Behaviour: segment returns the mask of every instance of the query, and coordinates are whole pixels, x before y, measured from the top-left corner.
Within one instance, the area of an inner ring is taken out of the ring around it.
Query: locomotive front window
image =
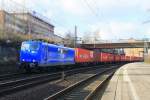
[[[39,47],[39,45],[37,44],[30,44],[30,50],[33,51],[37,51]]]
[[[28,50],[29,48],[29,44],[24,43],[23,45],[22,43],[21,49],[24,50]]]
[[[39,45],[37,44],[32,44],[24,43],[21,48],[22,50],[26,50],[37,51],[39,49]]]

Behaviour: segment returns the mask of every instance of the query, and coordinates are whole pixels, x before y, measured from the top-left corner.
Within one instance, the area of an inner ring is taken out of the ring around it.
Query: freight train
[[[34,40],[30,40],[22,42],[21,46],[20,55],[20,67],[24,69],[29,70],[33,68],[38,68],[62,66],[78,64],[93,64],[106,63],[125,62],[142,61],[142,58],[140,57],[133,57],[122,55],[110,53],[108,53],[97,51],[89,50],[81,48],[72,48],[50,44],[46,42]]]

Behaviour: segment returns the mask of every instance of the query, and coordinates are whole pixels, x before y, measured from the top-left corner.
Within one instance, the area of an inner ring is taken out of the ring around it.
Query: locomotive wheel
[[[30,65],[29,64],[25,66],[25,68],[26,72],[30,73],[31,71]]]

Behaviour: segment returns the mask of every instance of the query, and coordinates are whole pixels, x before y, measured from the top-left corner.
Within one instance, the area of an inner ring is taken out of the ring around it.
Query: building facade
[[[145,49],[141,48],[125,48],[124,51],[127,56],[132,56],[143,57],[143,50]]]
[[[48,22],[44,20],[33,14],[29,13],[9,13],[3,10],[1,10],[0,13],[0,30],[1,34],[0,36],[6,35],[6,33],[10,33],[9,34],[7,37],[11,35],[10,34],[14,33],[26,35],[26,34],[29,35],[33,35],[31,36],[38,39],[41,38],[46,38],[46,39],[51,41],[54,42],[59,43],[63,43],[64,39],[62,37],[58,36],[55,34],[54,33],[54,26]]]
[[[13,13],[13,15],[14,15],[18,18],[24,20],[27,24],[28,32],[27,33],[31,34],[29,33],[36,34],[43,34],[49,36],[54,34],[54,26],[51,24],[42,19],[41,19],[37,16],[35,14],[29,13]]]
[[[21,33],[25,34],[27,31],[27,24],[24,20],[17,18],[12,14],[9,13],[5,11],[0,11],[0,27],[1,31],[3,31],[5,33],[9,32],[16,33]]]

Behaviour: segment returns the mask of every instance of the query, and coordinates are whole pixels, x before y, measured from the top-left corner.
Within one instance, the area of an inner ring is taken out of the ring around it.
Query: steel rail
[[[15,92],[21,90],[25,88],[31,87],[36,85],[50,81],[56,80],[61,78],[62,73],[60,72],[55,73],[42,75],[40,75],[35,77],[31,76],[33,77],[28,77],[23,79],[13,80],[15,81],[10,81],[2,83],[0,83],[0,96],[2,96],[8,94],[12,94],[10,93]],[[66,76],[67,76],[78,73],[85,71],[97,69],[95,68],[99,67],[99,68],[102,66],[96,66],[94,67],[88,67],[76,69],[71,70],[67,71],[64,71]]]
[[[7,79],[9,79],[13,77],[15,77],[19,75],[26,74],[24,73],[12,73],[8,74],[0,75],[0,81]]]
[[[90,76],[90,77],[80,81],[62,90],[44,99],[45,100],[56,100],[60,97],[62,96],[62,97],[66,95],[64,94],[70,93],[73,89],[78,87],[84,84],[94,78],[98,76],[102,75],[107,72],[114,69],[119,68],[117,67],[113,68],[111,68],[103,71],[94,75]],[[93,94],[94,92],[90,94],[89,95],[87,98],[89,100],[88,98],[90,98]],[[105,79],[102,83],[106,81]],[[111,75],[113,75],[112,73]]]
[[[114,74],[114,72],[112,73],[106,78],[102,81],[100,83],[87,97],[83,100],[94,100],[91,98],[93,98],[97,91],[101,88],[102,88],[102,87],[105,83],[109,81]]]

